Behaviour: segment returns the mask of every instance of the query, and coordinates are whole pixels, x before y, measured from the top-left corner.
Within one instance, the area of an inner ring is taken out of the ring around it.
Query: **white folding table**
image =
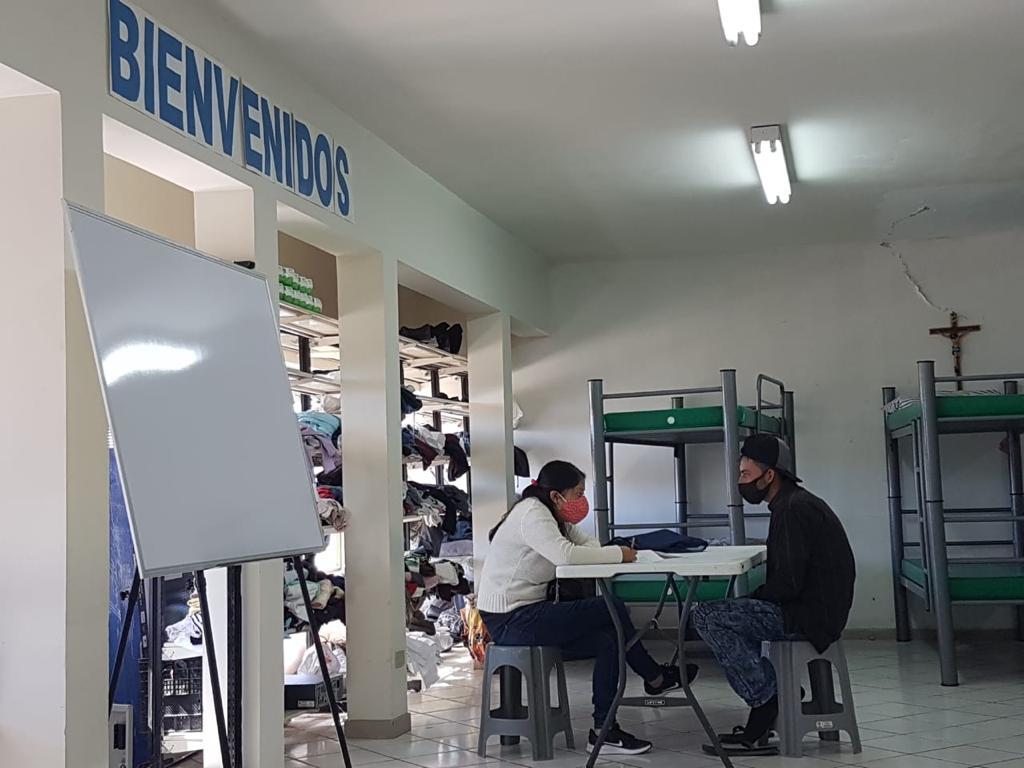
[[[690,609],[700,581],[712,577],[727,577],[730,581],[730,590],[736,578],[745,574],[766,560],[766,547],[758,545],[711,547],[701,552],[669,557],[657,562],[642,562],[599,565],[575,565],[559,566],[556,571],[557,578],[591,578],[596,580],[607,605],[617,635],[619,671],[617,692],[586,766],[593,768],[610,728],[614,724],[619,706],[678,707],[692,707],[723,764],[728,768],[732,768],[732,764],[692,691],[686,677],[685,634]],[[626,654],[629,648],[640,640],[645,630],[638,630],[636,637],[627,645],[621,620],[613,604],[612,580],[625,575],[663,575],[667,584],[656,609],[655,620],[661,613],[670,592],[679,606],[678,648],[676,656],[681,673],[683,697],[648,696],[624,699],[626,680]],[[681,592],[678,581],[685,581],[688,585],[685,596]]]

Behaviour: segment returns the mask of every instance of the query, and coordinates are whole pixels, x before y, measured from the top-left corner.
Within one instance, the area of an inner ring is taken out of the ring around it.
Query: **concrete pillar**
[[[402,509],[400,377],[398,335],[397,261],[376,253],[358,252],[339,256],[340,343],[343,350],[341,390],[343,419],[342,448],[345,459],[345,501],[353,516],[345,535],[348,688],[349,736],[365,738],[390,738],[410,730],[411,723],[407,708]]]
[[[475,573],[479,573],[488,546],[487,533],[509,509],[515,498],[512,416],[511,347],[511,319],[507,313],[498,312],[470,320],[467,328],[470,398],[470,418],[472,438],[472,476],[474,535],[474,559]]]
[[[75,275],[65,245],[61,198],[74,189],[78,202],[102,210],[102,141],[99,122],[63,110],[59,96],[41,86],[24,88],[20,97],[0,98],[0,145],[9,148],[0,180],[0,229],[4,234],[4,302],[0,303],[0,343],[14,355],[0,385],[0,396],[7,405],[0,413],[0,514],[6,534],[0,540],[0,576],[6,584],[31,584],[48,598],[45,611],[15,588],[0,595],[0,610],[9,628],[0,647],[0,738],[4,764],[60,768],[107,763],[106,717],[108,584],[108,527],[106,422]],[[72,151],[80,156],[73,168],[64,167],[63,157]]]
[[[242,736],[243,764],[255,768],[280,768],[283,764],[283,661],[281,611],[282,569],[281,560],[243,565],[242,590],[242,693]],[[196,249],[228,261],[255,260],[257,271],[269,276],[276,290],[277,268],[277,224],[275,199],[256,195],[248,188],[198,192],[194,194]],[[211,615],[223,696],[226,704],[228,651],[227,646],[227,582],[225,569],[214,569],[207,573]],[[204,767],[222,768],[208,668],[204,667]]]

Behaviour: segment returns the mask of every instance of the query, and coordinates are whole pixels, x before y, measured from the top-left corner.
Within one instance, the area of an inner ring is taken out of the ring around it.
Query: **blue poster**
[[[129,527],[127,511],[118,473],[115,455],[111,449],[109,464],[110,529],[109,542],[110,571],[108,632],[109,638],[109,665],[112,670],[127,607],[127,599],[121,599],[121,593],[130,590],[135,568],[135,555]],[[133,741],[134,768],[148,761],[150,748],[147,725],[148,713],[142,698],[142,684],[139,665],[142,652],[142,631],[139,610],[131,618],[132,626],[114,699],[115,703],[133,705],[135,731]]]

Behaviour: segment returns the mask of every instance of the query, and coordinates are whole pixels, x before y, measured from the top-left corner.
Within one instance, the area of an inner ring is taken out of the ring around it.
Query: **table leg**
[[[615,722],[618,708],[624,694],[626,683],[626,643],[622,623],[614,604],[611,580],[605,578],[597,579],[599,588],[609,611],[616,632],[619,669],[617,691],[605,720],[597,736],[597,740],[586,764],[587,768],[593,768],[597,760],[602,747],[612,726]]]
[[[678,650],[679,666],[681,675],[682,687],[693,709],[725,768],[733,768],[730,758],[721,745],[720,741],[693,692],[687,678],[686,669],[685,635],[691,607],[700,581],[700,577],[690,577],[686,597],[682,597],[674,577],[670,574],[667,579],[680,607],[679,613],[680,619],[678,630]]]

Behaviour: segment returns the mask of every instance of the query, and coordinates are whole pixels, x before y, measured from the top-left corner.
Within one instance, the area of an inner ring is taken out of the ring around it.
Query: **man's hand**
[[[622,553],[622,563],[631,563],[636,562],[637,556],[637,551],[631,548],[626,546],[620,547]]]

